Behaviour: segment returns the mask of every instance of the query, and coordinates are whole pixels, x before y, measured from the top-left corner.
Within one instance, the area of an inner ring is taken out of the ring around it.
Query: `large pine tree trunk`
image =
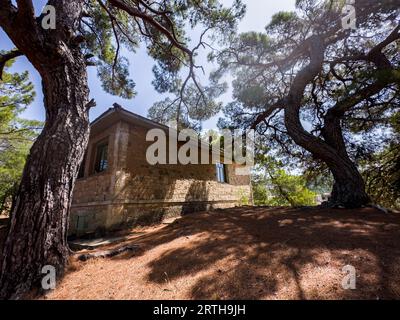
[[[293,127],[288,131],[294,141],[312,154],[314,158],[319,159],[325,162],[329,168],[334,178],[334,183],[331,195],[330,204],[333,206],[340,206],[348,208],[357,208],[367,204],[370,202],[370,198],[365,190],[365,183],[355,164],[350,159],[344,146],[336,149],[329,145],[325,142],[303,131],[294,130]]]
[[[370,199],[365,190],[365,183],[355,164],[351,160],[348,155],[342,137],[341,132],[335,131],[330,132],[337,138],[334,143],[328,139],[327,134],[324,134],[325,140],[316,137],[304,130],[300,122],[299,117],[298,110],[289,107],[285,111],[285,120],[289,135],[299,145],[311,153],[315,159],[319,159],[325,162],[329,168],[334,178],[334,184],[331,195],[330,204],[333,206],[342,206],[348,208],[357,208],[369,203]]]
[[[349,208],[356,208],[366,204],[370,201],[368,196],[365,191],[365,184],[356,166],[349,157],[346,149],[340,124],[340,117],[337,116],[334,111],[328,113],[325,118],[324,128],[322,132],[324,140],[315,136],[305,130],[300,120],[300,112],[306,87],[318,74],[322,68],[325,48],[324,43],[320,36],[317,35],[310,39],[310,63],[299,72],[294,79],[288,96],[286,100],[286,105],[284,112],[285,126],[289,135],[294,141],[298,145],[310,152],[314,157],[325,162],[332,173],[335,181],[332,192],[331,204],[337,206],[341,206]]]
[[[324,121],[324,126],[322,129],[322,135],[326,144],[336,152],[336,159],[334,163],[326,162],[334,178],[334,183],[331,195],[331,201],[332,205],[343,206],[349,208],[355,208],[360,207],[371,201],[365,190],[365,183],[357,168],[356,164],[352,162],[347,152],[340,121],[340,117],[344,113],[337,113],[334,109],[330,109],[325,116]]]
[[[68,217],[72,193],[79,166],[86,148],[89,134],[87,75],[85,61],[78,53],[76,57],[71,57],[62,64],[52,64],[53,68],[41,69],[46,113],[45,127],[32,148],[25,167],[19,191],[11,212],[11,223],[9,233],[3,249],[1,260],[0,298],[21,298],[29,289],[40,286],[43,275],[41,272],[44,265],[55,266],[58,277],[62,276],[64,268],[68,261],[68,246],[66,241],[68,226]]]
[[[327,162],[329,168],[334,178],[334,183],[331,195],[330,204],[334,206],[340,206],[348,208],[358,208],[369,203],[370,202],[370,198],[365,190],[365,184],[363,179],[356,166],[348,157],[344,158],[340,156],[339,151],[334,163]]]
[[[350,163],[346,167],[344,166],[339,170],[334,169],[330,169],[334,177],[334,183],[331,195],[331,200],[332,205],[342,206],[348,208],[357,208],[367,204],[370,202],[370,198],[367,194],[365,190],[365,184],[363,179],[354,164]]]

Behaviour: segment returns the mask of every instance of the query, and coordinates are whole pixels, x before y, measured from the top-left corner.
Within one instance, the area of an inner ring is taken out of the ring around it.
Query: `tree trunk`
[[[332,191],[330,202],[332,206],[342,206],[348,208],[355,208],[363,206],[370,202],[370,198],[365,191],[365,183],[355,164],[351,160],[348,156],[344,142],[342,144],[342,139],[341,131],[328,131],[329,126],[324,129],[323,133],[325,140],[316,137],[304,130],[300,122],[298,112],[295,108],[291,108],[290,105],[285,110],[285,121],[288,133],[297,144],[307,150],[316,158],[325,162],[333,175],[335,181]],[[333,136],[337,137],[334,141],[328,138]]]
[[[316,137],[304,130],[300,122],[297,109],[289,107],[285,108],[285,122],[288,133],[295,142],[297,144],[311,153],[314,157],[323,161],[326,163],[334,177],[334,184],[331,195],[330,204],[333,206],[342,206],[348,208],[355,208],[363,206],[370,202],[370,198],[365,191],[365,183],[356,166],[351,160],[348,155],[344,143],[337,143],[334,145],[325,140]],[[339,137],[338,132],[335,132],[336,137]]]
[[[334,206],[342,206],[348,208],[358,208],[369,203],[370,199],[365,190],[365,183],[355,164],[350,159],[346,161],[338,157],[336,166],[328,165],[334,177],[334,183],[331,195],[330,203]]]
[[[314,157],[323,161],[327,164],[334,177],[335,181],[332,192],[331,204],[336,206],[340,205],[348,208],[356,208],[366,204],[371,200],[365,191],[365,185],[363,180],[355,165],[348,156],[345,145],[339,119],[334,113],[330,112],[325,119],[325,126],[322,132],[324,140],[317,137],[306,131],[302,125],[300,119],[300,110],[306,87],[318,74],[322,68],[325,48],[322,39],[318,36],[314,36],[310,41],[310,63],[306,66],[296,75],[285,102],[286,106],[284,110],[284,114],[285,126],[289,135],[294,141],[298,145],[310,152]]]
[[[50,63],[40,70],[42,80],[46,113],[46,122],[42,132],[32,147],[24,171],[18,194],[11,211],[11,220],[9,233],[1,256],[0,298],[11,299],[22,298],[30,289],[40,287],[43,266],[50,265],[55,267],[57,278],[62,277],[64,268],[68,261],[69,250],[67,243],[68,218],[73,189],[79,165],[82,160],[87,144],[89,135],[88,98],[89,93],[85,61],[77,50],[75,56],[70,55],[63,63],[57,62]]]
[[[337,155],[334,165],[327,163],[334,178],[334,183],[331,195],[331,204],[351,208],[357,208],[370,202],[370,198],[365,191],[365,183],[355,164],[351,160],[348,155],[343,137],[343,133],[340,121],[340,117],[345,113],[337,113],[334,108],[328,111],[324,119],[324,126],[322,129],[322,135],[326,144],[333,148],[336,151]]]

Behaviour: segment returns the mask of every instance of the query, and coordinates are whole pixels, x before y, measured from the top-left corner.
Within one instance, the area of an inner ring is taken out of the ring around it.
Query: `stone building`
[[[146,134],[149,129],[158,128],[168,133],[170,128],[130,112],[116,104],[92,122],[89,143],[86,155],[81,167],[74,191],[70,217],[69,235],[81,235],[89,233],[100,233],[133,225],[141,225],[157,222],[165,218],[192,212],[216,208],[227,208],[252,202],[250,175],[237,175],[238,164],[160,164],[150,165],[146,159],[146,150],[154,142],[146,141]]]

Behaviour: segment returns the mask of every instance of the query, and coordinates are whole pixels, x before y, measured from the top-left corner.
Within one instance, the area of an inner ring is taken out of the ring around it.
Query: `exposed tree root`
[[[399,214],[400,212],[396,210],[384,207],[377,204],[371,204],[367,205],[367,207],[371,207],[383,212],[386,214],[391,213]]]
[[[364,206],[362,207],[367,207],[374,208],[386,214],[393,213],[400,213],[400,212],[393,209],[387,208],[382,206],[378,204],[371,203]],[[317,206],[318,207],[322,209],[326,208],[337,209],[347,209],[342,204],[334,202],[330,202],[326,201]]]
[[[101,251],[100,251],[92,253],[88,253],[82,254],[78,256],[78,260],[82,261],[86,261],[93,258],[106,258],[115,256],[127,251],[136,251],[139,249],[139,245],[128,245],[113,249]]]

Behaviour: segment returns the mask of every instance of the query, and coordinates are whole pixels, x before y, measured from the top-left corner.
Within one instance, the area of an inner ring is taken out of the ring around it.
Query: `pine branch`
[[[3,76],[3,71],[7,62],[17,57],[24,55],[22,52],[16,49],[4,54],[0,54],[0,80],[3,80],[2,74]]]

